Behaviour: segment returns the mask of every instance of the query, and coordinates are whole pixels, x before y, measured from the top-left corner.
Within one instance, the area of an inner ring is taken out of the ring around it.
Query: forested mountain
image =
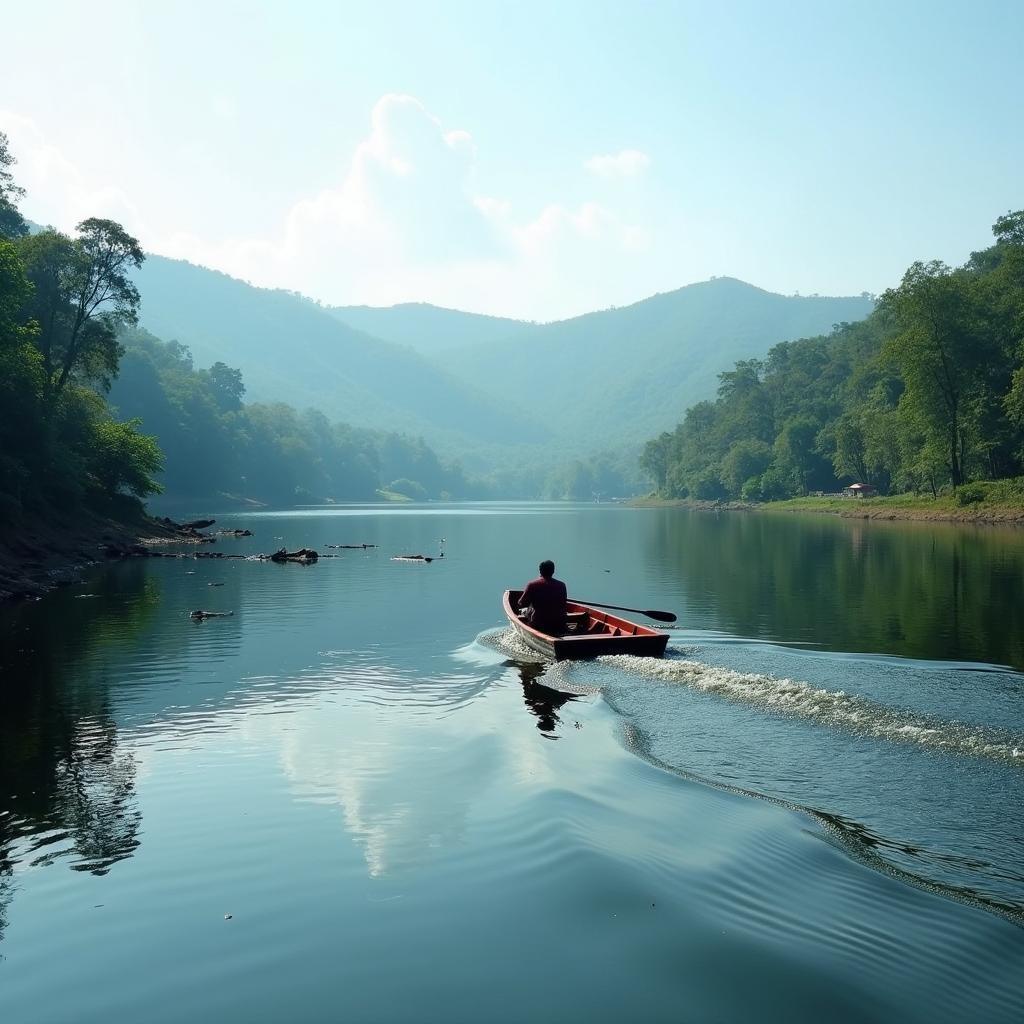
[[[326,415],[371,428],[414,432],[451,455],[478,455],[485,447],[492,462],[505,450],[533,445],[537,457],[549,462],[640,443],[653,432],[673,425],[689,403],[714,394],[717,373],[734,359],[762,355],[777,342],[829,330],[834,324],[863,318],[873,307],[871,298],[782,297],[732,279],[718,279],[655,296],[635,304],[540,326],[413,303],[384,310],[359,307],[323,308],[293,293],[258,289],[214,271],[153,256],[136,277],[143,299],[140,322],[157,336],[187,345],[199,365],[220,360],[243,371],[252,398],[320,408]],[[355,329],[350,323],[382,333],[387,340]],[[410,350],[434,351],[433,360]]]
[[[534,326],[529,322],[452,310],[423,303],[406,303],[388,307],[353,306],[324,308],[351,327],[390,342],[408,346],[425,356],[440,356],[443,361],[448,353],[461,348],[481,348],[497,343],[511,343]]]
[[[137,421],[139,429],[154,437],[164,456],[164,468],[155,478],[171,499],[207,500],[220,496],[234,496],[274,504],[303,502],[376,500],[381,488],[415,499],[486,497],[483,485],[469,483],[459,466],[445,465],[421,439],[333,422],[317,410],[298,411],[285,404],[244,404],[245,387],[241,372],[218,361],[206,370],[195,367],[188,349],[176,342],[163,342],[142,329],[130,329],[121,333],[120,371],[109,392],[109,402],[120,418]]]
[[[473,347],[452,354],[446,365],[465,382],[496,397],[518,396],[520,408],[539,410],[536,417],[578,446],[584,440],[590,449],[639,441],[675,423],[688,405],[714,393],[718,373],[736,359],[762,355],[775,343],[829,330],[834,324],[862,319],[874,307],[871,298],[789,297],[770,293],[732,278],[718,278],[645,299],[631,306],[596,312],[564,321],[532,327],[517,338],[515,344],[493,348]]]
[[[1024,473],[1024,210],[998,218],[993,229],[997,242],[955,270],[939,262],[913,264],[899,285],[882,294],[876,311],[864,322],[840,327],[835,333],[774,346],[765,359],[744,359],[719,376],[718,399],[693,405],[676,429],[647,442],[642,462],[663,495],[704,499],[735,497],[770,499],[836,489],[841,483],[856,480],[874,485],[882,492],[932,492],[974,481],[1014,477]],[[964,487],[962,501],[974,494]]]
[[[137,273],[135,280],[143,299],[139,323],[156,336],[186,345],[199,365],[220,361],[242,370],[250,396],[259,401],[282,401],[300,408],[316,407],[328,416],[369,428],[423,433],[434,439],[458,435],[463,443],[469,438],[490,442],[504,437],[506,428],[501,410],[410,349],[374,338],[352,328],[311,301],[289,292],[256,288],[218,272],[152,255]],[[542,440],[547,432],[540,428],[525,431],[534,440]]]

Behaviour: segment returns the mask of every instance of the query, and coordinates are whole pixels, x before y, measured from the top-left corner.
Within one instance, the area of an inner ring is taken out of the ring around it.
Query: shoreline
[[[173,528],[177,525],[140,509],[87,513],[10,532],[8,539],[0,539],[0,605],[36,599],[53,590],[77,582],[85,569],[147,541],[194,540]],[[960,525],[1024,526],[1024,506],[1007,503],[985,502],[961,506],[950,496],[934,499],[907,496],[864,498],[797,498],[774,502],[720,501],[663,498],[651,495],[629,499],[624,505],[635,508],[672,508],[707,512],[800,513],[861,520],[948,523]]]
[[[178,538],[180,534],[165,522],[139,509],[115,513],[82,512],[78,515],[10,531],[10,535],[0,541],[0,605],[38,599],[52,590],[79,582],[83,571],[91,566],[124,553],[147,540],[165,540]]]
[[[661,498],[650,496],[629,500],[630,507],[669,508],[723,512],[776,512],[830,515],[842,518],[888,521],[944,522],[968,525],[997,525],[1024,526],[1024,507],[1008,504],[984,503],[959,507],[952,498],[931,499],[898,497],[890,498],[797,498],[774,502],[712,501]]]

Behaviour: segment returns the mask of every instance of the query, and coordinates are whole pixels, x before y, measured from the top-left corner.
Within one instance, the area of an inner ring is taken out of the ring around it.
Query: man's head
[[[546,579],[552,578],[554,574],[555,568],[553,561],[549,560],[544,560],[539,565],[539,571],[541,576]]]

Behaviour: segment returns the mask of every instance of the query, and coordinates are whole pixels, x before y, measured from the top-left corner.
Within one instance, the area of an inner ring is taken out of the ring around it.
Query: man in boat
[[[559,636],[567,631],[567,590],[565,584],[554,577],[555,565],[550,559],[540,562],[539,568],[540,576],[527,584],[518,600],[518,609],[523,619],[536,629],[548,635]]]

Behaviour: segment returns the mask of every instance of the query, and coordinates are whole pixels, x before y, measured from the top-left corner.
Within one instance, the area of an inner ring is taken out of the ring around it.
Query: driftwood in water
[[[291,562],[295,562],[307,564],[317,561],[320,555],[314,550],[305,548],[290,552],[283,548],[268,556],[270,560],[278,563]]]
[[[426,563],[428,564],[436,559],[444,559],[444,552],[445,538],[441,538],[439,542],[439,554],[436,556],[428,556],[421,554],[401,554],[393,556],[391,560],[400,561]]]

